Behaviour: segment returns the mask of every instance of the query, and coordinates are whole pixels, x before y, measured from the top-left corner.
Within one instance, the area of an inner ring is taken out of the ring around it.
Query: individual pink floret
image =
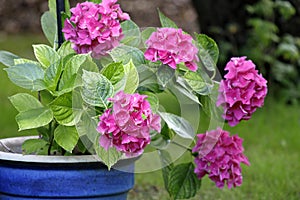
[[[150,142],[150,130],[154,130],[160,132],[161,128],[160,119],[159,115],[152,113],[149,102],[146,100],[147,96],[138,94],[126,94],[122,91],[120,91],[113,98],[109,99],[113,104],[113,108],[107,110],[99,117],[100,121],[97,128],[98,132],[101,133],[100,141],[100,145],[106,149],[113,147],[129,156],[133,156],[142,154],[144,149]]]
[[[103,0],[101,4],[97,4],[90,2],[77,3],[77,6],[71,9],[70,10],[72,14],[70,18],[65,20],[65,24],[63,29],[64,35],[66,40],[68,40],[72,43],[72,47],[78,54],[92,52],[92,56],[96,58],[106,55],[108,51],[119,45],[120,41],[123,37],[120,21],[130,19],[128,13],[123,13],[119,5],[114,3],[118,2],[115,0]]]
[[[230,136],[228,132],[219,128],[216,130],[209,131],[204,134],[197,134],[198,139],[196,144],[192,151],[198,155],[194,159],[196,166],[194,171],[199,179],[200,179],[207,174],[211,180],[215,182],[217,187],[223,188],[226,183],[229,189],[230,188],[242,185],[242,172],[240,162],[250,166],[250,164],[247,158],[243,153],[244,149],[242,145],[243,140],[236,135]]]
[[[224,109],[223,118],[228,121],[229,126],[234,126],[238,124],[241,120],[248,120],[258,107],[262,107],[267,93],[267,82],[260,73],[259,75],[257,70],[255,70],[255,64],[250,60],[246,60],[246,57],[235,57],[230,60],[227,64],[225,68],[228,72],[225,76],[225,79],[220,82],[219,94],[217,102],[217,106],[221,105]]]
[[[152,33],[150,37],[146,42],[148,47],[144,55],[146,59],[155,62],[159,60],[164,64],[169,65],[171,68],[176,69],[178,63],[184,63],[188,69],[192,71],[196,71],[198,67],[197,68],[197,63],[199,59],[197,55],[198,51],[197,47],[192,43],[193,39],[190,35],[183,33],[182,29],[168,28],[158,28],[157,31]]]

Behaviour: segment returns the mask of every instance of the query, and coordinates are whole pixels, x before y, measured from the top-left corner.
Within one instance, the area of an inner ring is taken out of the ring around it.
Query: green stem
[[[189,147],[187,147],[174,141],[172,141],[172,143],[178,146],[191,152],[192,154],[192,149]]]
[[[50,142],[48,150],[48,155],[51,155],[51,149],[53,145],[54,139],[54,131],[57,126],[57,124],[55,120],[53,120],[53,121],[49,123],[49,142]],[[53,122],[53,127],[52,125]]]

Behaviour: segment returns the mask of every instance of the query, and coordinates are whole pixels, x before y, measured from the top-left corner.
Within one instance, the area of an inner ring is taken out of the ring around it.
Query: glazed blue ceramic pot
[[[20,145],[27,137],[20,138],[0,139],[0,199],[3,200],[53,199],[90,199],[113,200],[126,200],[128,191],[134,186],[134,159],[125,159],[120,161],[116,167],[120,170],[112,169],[108,171],[106,166],[92,156],[45,156],[25,155],[14,153],[19,151]]]

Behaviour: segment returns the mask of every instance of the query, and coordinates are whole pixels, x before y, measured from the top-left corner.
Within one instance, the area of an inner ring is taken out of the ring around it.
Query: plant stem
[[[178,146],[191,152],[192,154],[192,149],[189,147],[187,147],[174,141],[170,142]]]
[[[50,141],[48,151],[48,155],[51,155],[51,149],[53,145],[54,137],[54,131],[57,126],[57,124],[55,120],[53,120],[53,121],[49,123],[49,143]],[[54,123],[53,125],[52,127],[52,123]]]

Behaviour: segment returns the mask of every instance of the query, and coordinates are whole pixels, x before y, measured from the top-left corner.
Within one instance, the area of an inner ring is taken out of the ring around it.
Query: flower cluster
[[[255,64],[250,60],[246,60],[246,57],[235,57],[230,60],[227,64],[225,68],[228,72],[225,76],[225,80],[222,80],[220,84],[219,94],[217,102],[217,106],[222,105],[224,109],[224,113],[223,117],[227,120],[229,125],[234,126],[242,120],[248,120],[258,107],[262,107],[267,93],[267,81],[263,77],[256,69],[255,71]]]
[[[242,178],[240,162],[250,166],[249,160],[243,155],[242,139],[237,136],[230,136],[228,132],[218,128],[219,129],[197,135],[198,139],[196,146],[193,148],[193,152],[198,154],[195,158],[196,167],[194,171],[200,179],[207,174],[211,180],[215,182],[217,187],[223,188],[226,183],[229,188],[240,186],[242,183]]]
[[[100,138],[100,145],[107,150],[109,148],[113,146],[119,151],[124,152],[128,156],[140,155],[143,151],[146,145],[150,143],[150,130],[155,130],[159,133],[161,128],[160,122],[160,118],[157,114],[153,114],[151,110],[149,102],[145,98],[148,96],[137,94],[126,94],[120,90],[114,97],[109,100],[114,103],[112,109],[108,109],[99,117],[100,121],[97,128],[98,132],[102,134]]]
[[[66,19],[64,27],[62,31],[64,32],[65,39],[71,41],[73,49],[78,53],[85,53],[92,52],[92,56],[96,58],[100,58],[101,56],[106,55],[108,51],[112,49],[118,45],[123,36],[121,27],[120,20],[129,20],[129,16],[127,13],[123,13],[118,4],[114,4],[118,1],[116,0],[103,0],[101,4],[97,4],[90,2],[78,3],[75,8],[70,9],[72,15],[70,19]]]
[[[171,68],[176,69],[176,65],[180,63],[184,63],[191,71],[197,71],[197,66],[196,62],[200,61],[197,55],[198,51],[197,47],[192,43],[193,39],[190,35],[183,33],[181,29],[169,28],[159,28],[155,33],[154,31],[146,43],[148,47],[144,55],[146,59],[155,62],[159,60],[164,64],[168,64]]]

